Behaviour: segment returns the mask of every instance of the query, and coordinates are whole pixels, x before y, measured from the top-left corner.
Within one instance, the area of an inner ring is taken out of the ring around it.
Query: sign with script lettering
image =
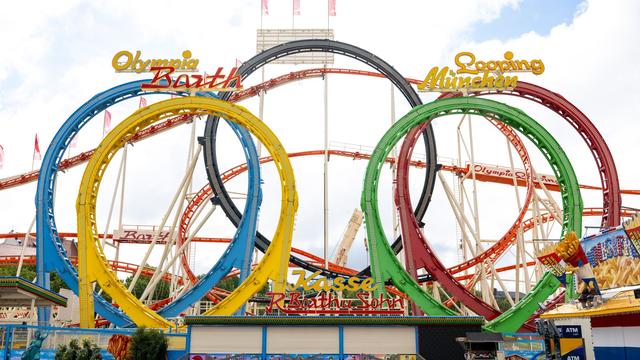
[[[458,69],[454,70],[446,66],[441,68],[433,67],[428,73],[422,83],[417,86],[419,91],[428,92],[468,92],[486,90],[510,90],[516,88],[518,77],[505,74],[515,72],[529,72],[539,76],[545,69],[544,64],[541,59],[523,60],[516,60],[512,51],[506,51],[502,60],[476,61],[476,56],[470,52],[461,52],[456,55],[454,60]]]
[[[140,85],[142,90],[161,91],[216,92],[224,91],[225,92],[242,90],[241,78],[237,71],[237,67],[233,67],[229,73],[225,73],[224,67],[218,67],[216,71],[211,74],[184,74],[198,71],[199,59],[193,58],[190,50],[183,51],[182,58],[170,59],[147,59],[141,58],[142,54],[139,50],[134,53],[124,50],[115,54],[112,60],[112,66],[116,72],[154,73],[151,82]]]
[[[267,292],[270,300],[265,312],[271,313],[277,310],[284,314],[326,314],[377,315],[402,315],[404,311],[404,299],[387,297],[382,294],[374,295],[374,291],[378,289],[378,285],[374,284],[373,278],[366,278],[362,279],[357,277],[329,279],[320,275],[319,271],[314,273],[307,277],[305,270],[294,270],[293,275],[299,276],[294,284],[287,285],[287,292]],[[342,298],[337,294],[345,290],[355,292],[357,298]],[[305,297],[303,292],[316,292],[317,296]]]

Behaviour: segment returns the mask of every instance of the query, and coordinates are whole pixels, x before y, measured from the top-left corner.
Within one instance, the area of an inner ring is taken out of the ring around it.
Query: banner
[[[562,359],[573,360],[583,360],[587,359],[586,356],[584,340],[582,337],[581,325],[559,325],[557,326],[560,336],[560,347]]]
[[[128,229],[114,229],[113,234],[113,241],[119,242],[130,243],[147,242],[152,241],[156,234],[157,230],[153,229],[146,229],[134,228]],[[166,243],[171,233],[167,230],[165,230],[160,232],[156,240],[158,244]]]
[[[640,215],[635,215],[633,218],[627,221],[623,224],[624,229],[629,238],[637,253],[640,253]]]
[[[538,260],[544,265],[546,269],[552,273],[555,276],[564,284],[564,276],[567,265],[555,252],[551,252],[546,254],[538,256]]]
[[[575,232],[568,232],[558,244],[546,246],[537,256],[538,260],[564,285],[567,285],[565,273],[568,271],[574,272],[577,276],[588,289],[592,289],[596,294],[600,294],[600,288],[597,281],[591,264],[588,260],[587,256],[580,243]]]
[[[619,227],[609,231],[583,239],[581,244],[591,265],[598,284],[602,290],[626,286],[631,286],[640,284],[640,257],[637,250],[633,245],[623,228]]]

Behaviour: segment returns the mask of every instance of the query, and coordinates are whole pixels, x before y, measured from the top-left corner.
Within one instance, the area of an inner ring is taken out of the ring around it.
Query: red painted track
[[[408,173],[411,156],[416,143],[416,132],[422,130],[422,127],[415,127],[405,138],[398,160],[396,198],[396,203],[400,216],[407,267],[411,275],[417,278],[417,270],[421,267],[427,271],[449,292],[476,313],[490,320],[502,313],[477,297],[453,277],[456,272],[468,267],[469,262],[463,263],[453,269],[446,269],[426,240],[414,215],[410,199]],[[590,120],[572,104],[561,96],[541,87],[521,82],[513,91],[507,92],[489,91],[472,95],[476,96],[498,94],[507,94],[532,100],[547,106],[568,121],[584,139],[596,161],[603,186],[603,209],[602,222],[603,226],[617,226],[620,222],[620,212],[621,198],[615,164],[605,141]],[[506,235],[489,249],[482,254],[496,259],[475,260],[481,257],[475,257],[473,262],[478,263],[497,259],[513,242],[522,217],[514,225]],[[457,94],[442,94],[441,98],[453,97]],[[525,169],[529,165],[525,161]]]
[[[190,227],[191,227],[194,216],[212,195],[211,186],[208,184],[199,190],[186,207],[180,219],[177,243],[179,248],[187,240]],[[337,150],[329,150],[329,155],[345,157],[356,159],[369,159],[371,155],[356,152]],[[225,182],[232,179],[247,170],[247,163],[235,166],[221,175],[221,179]],[[181,263],[184,271],[193,285],[199,280],[189,266],[187,257],[184,250],[181,255]],[[292,248],[292,252],[299,254],[308,258],[320,265],[324,264],[324,259],[310,253],[298,249]],[[287,154],[291,158],[317,155],[324,156],[324,150],[315,150],[292,153]],[[353,275],[357,273],[355,270],[340,266],[330,262],[329,269],[348,275]],[[272,157],[262,157],[259,162],[262,164],[273,161]],[[412,165],[419,167],[423,167],[424,163],[413,161]],[[387,158],[387,162],[391,163],[394,162],[394,158]],[[391,291],[397,294],[397,291]]]
[[[502,92],[508,95],[518,96],[533,100],[550,108],[563,117],[568,116],[571,125],[582,130],[578,130],[583,137],[589,134],[598,134],[597,130],[586,117],[574,106],[559,95],[534,85],[523,82],[518,82],[517,94],[513,92]],[[256,95],[261,91],[271,90],[288,82],[303,79],[321,77],[325,74],[338,74],[357,75],[370,77],[385,78],[381,74],[374,72],[348,69],[330,68],[319,68],[292,72],[275,78],[236,93],[230,100],[235,101],[240,101]],[[136,134],[130,141],[134,143],[152,136],[178,125],[190,122],[192,118],[179,116],[164,121],[149,127]],[[0,190],[6,189],[32,182],[37,180],[38,174],[37,170],[0,180]],[[617,184],[613,187],[581,186],[584,188],[603,191],[612,194],[617,189],[621,194],[640,195],[640,190],[619,190],[617,179],[617,174],[605,174],[608,168],[604,168],[601,172],[601,177],[614,181],[606,184]],[[61,171],[71,168],[87,161],[95,150],[89,150],[61,162],[59,167]],[[593,155],[608,161],[595,160],[599,166],[608,164],[611,159],[608,149],[598,141],[597,149],[607,149],[598,151]],[[447,170],[454,171],[465,174],[469,169],[444,166]],[[495,180],[502,183],[504,178],[487,176],[486,181]],[[421,80],[407,79],[411,84],[420,84]],[[558,100],[554,105],[551,100]],[[518,185],[524,185],[520,181]],[[454,96],[452,93],[447,96]],[[487,95],[483,93],[478,95]]]
[[[603,137],[587,116],[574,105],[562,96],[549,90],[533,84],[519,81],[515,89],[504,91],[484,91],[476,93],[470,93],[471,96],[500,95],[510,95],[526,99],[541,104],[550,109],[567,121],[580,135],[584,140],[592,154],[596,163],[600,177],[603,195],[603,204],[602,227],[612,227],[620,224],[621,195],[616,167],[613,157]],[[459,96],[459,94],[443,94],[440,98]]]
[[[468,289],[456,280],[439,259],[426,240],[414,215],[411,203],[408,178],[410,157],[416,144],[416,132],[422,130],[422,125],[411,130],[405,138],[398,158],[397,177],[397,184],[395,196],[396,207],[399,213],[403,245],[407,267],[412,277],[418,278],[417,269],[423,268],[437,280],[440,285],[475,313],[491,320],[502,313],[478,298]],[[520,225],[520,221],[515,222],[516,230]],[[526,156],[525,160],[528,160],[528,155],[524,152]],[[492,248],[496,246],[501,242],[497,242]],[[530,168],[530,164],[524,165]]]
[[[498,94],[505,94],[525,98],[539,103],[554,111],[570,123],[584,139],[596,161],[601,179],[603,195],[603,209],[602,222],[604,226],[614,226],[619,224],[620,218],[621,193],[614,161],[606,144],[598,131],[588,118],[576,107],[560,95],[535,85],[519,81],[517,88],[511,91],[490,91],[473,94],[475,96]],[[285,83],[306,78],[320,77],[328,73],[383,77],[383,75],[373,72],[345,69],[309,69],[283,75],[233,95],[231,101],[238,101],[256,95],[263,90],[272,89]],[[134,142],[156,134],[177,125],[191,121],[191,117],[179,116],[148,128],[138,134],[131,140]],[[37,180],[38,171],[28,173],[0,181],[0,190]],[[59,169],[64,170],[86,161],[93,154],[92,150],[61,162]],[[460,271],[473,266],[468,262],[453,268],[452,273]],[[484,256],[500,256],[499,250],[497,249]],[[419,83],[419,80],[407,79],[410,83]],[[443,94],[443,97],[457,96],[454,94]],[[435,253],[426,256],[435,258]],[[432,264],[439,262],[436,257]],[[472,259],[477,263],[484,261]],[[459,168],[454,171],[465,171]],[[448,278],[454,278],[449,273]]]
[[[420,134],[422,127],[416,127],[405,137],[398,160],[396,198],[397,208],[399,212],[402,231],[406,262],[411,275],[417,278],[417,269],[422,268],[428,271],[439,284],[471,310],[489,320],[496,318],[501,312],[474,295],[469,289],[456,280],[453,275],[457,272],[469,268],[471,263],[478,264],[487,260],[494,261],[515,241],[517,231],[524,216],[522,212],[508,233],[490,248],[482,254],[485,260],[478,256],[472,260],[459,265],[449,270],[444,266],[426,240],[414,215],[409,192],[409,162],[417,140],[416,134]],[[603,210],[603,222],[609,223],[615,220],[618,225],[620,218],[620,212],[609,208]],[[612,198],[607,191],[603,191],[605,204],[609,206],[615,202],[609,201],[620,197],[618,192]],[[528,178],[533,177],[529,162],[524,160],[525,167],[528,171]],[[615,172],[615,165],[612,171],[601,172],[602,182],[606,185],[604,176]],[[528,160],[528,155],[516,146],[521,156],[525,155]],[[594,144],[593,139],[586,138],[588,144]],[[603,148],[598,148],[599,155]],[[528,194],[529,201],[532,194]],[[591,149],[596,149],[592,145]]]

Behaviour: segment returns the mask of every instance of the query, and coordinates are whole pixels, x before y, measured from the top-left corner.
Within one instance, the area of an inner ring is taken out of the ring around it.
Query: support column
[[[329,229],[328,208],[329,204],[328,197],[328,163],[329,159],[328,146],[329,146],[328,142],[328,74],[324,73],[324,78],[324,172],[323,193],[324,197],[323,208],[323,233],[324,247],[323,251],[324,261],[324,267],[328,269],[329,260],[328,259],[328,233]]]

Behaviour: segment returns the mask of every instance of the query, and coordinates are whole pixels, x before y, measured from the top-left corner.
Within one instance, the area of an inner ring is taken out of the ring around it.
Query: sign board
[[[198,71],[199,59],[193,58],[190,50],[182,51],[182,58],[168,59],[159,58],[155,59],[144,59],[140,50],[136,51],[134,55],[131,51],[123,50],[116,53],[112,59],[112,66],[116,72],[153,73],[153,78],[150,83],[141,84],[141,90],[166,91],[187,91],[191,92],[234,91],[242,90],[241,78],[237,71],[237,67],[233,67],[227,75],[221,66],[212,74],[183,74]],[[183,73],[176,76],[177,73]]]
[[[556,326],[559,332],[561,338],[582,338],[582,329],[580,325],[558,325]]]
[[[447,66],[441,68],[433,67],[428,73],[422,82],[417,86],[419,91],[428,92],[467,92],[487,90],[512,90],[517,86],[518,76],[506,74],[516,72],[529,72],[539,76],[545,69],[544,64],[541,59],[523,60],[515,59],[512,51],[504,52],[503,59],[487,60],[478,60],[472,52],[460,52],[455,56],[454,61],[457,67],[455,71]]]
[[[477,163],[474,166],[474,172],[478,175],[483,175],[507,178],[511,180],[514,176],[518,180],[523,181],[527,181],[525,170],[521,169],[513,169],[516,171],[512,171],[511,168],[485,164]],[[537,174],[537,181],[544,184],[546,186],[559,186],[557,180],[554,175],[541,174]]]
[[[256,48],[256,52],[259,53],[279,45],[293,41],[312,39],[325,39],[334,40],[334,34],[333,29],[319,28],[317,29],[257,29]],[[279,64],[287,64],[291,65],[308,64],[330,65],[334,63],[334,53],[328,52],[311,51],[309,52],[300,52],[294,53],[269,61],[270,65]]]
[[[134,55],[131,51],[123,50],[116,53],[112,60],[112,66],[116,72],[133,72],[138,73],[147,72],[151,72],[153,67],[170,67],[174,68],[176,72],[197,72],[198,70],[199,59],[192,59],[192,53],[189,49],[182,52],[182,58],[170,59],[144,59],[140,50],[136,51]]]
[[[176,72],[176,68],[169,66],[161,66],[159,67],[153,67],[150,69],[154,76],[150,83],[141,84],[141,90],[149,90],[158,91],[162,90],[173,91],[200,91],[205,92],[218,91],[238,91],[243,89],[241,82],[241,77],[237,72],[237,67],[233,67],[229,73],[225,75],[221,66],[213,75],[204,73],[204,75],[195,74],[191,75],[185,74],[181,74],[175,78],[171,76]]]
[[[591,265],[598,284],[601,290],[619,287],[636,285],[640,284],[640,257],[636,249],[625,232],[623,228],[619,227],[609,231],[582,239],[581,245],[587,256],[588,260]]]
[[[295,284],[288,284],[286,292],[268,292],[267,296],[271,298],[265,312],[271,313],[277,310],[284,314],[339,314],[362,315],[404,315],[404,299],[387,297],[382,294],[374,295],[373,292],[379,288],[374,283],[373,277],[362,279],[358,277],[329,279],[320,275],[320,271],[314,273],[307,277],[305,270],[293,270],[293,275],[299,276]],[[355,292],[356,298],[342,298],[338,293],[345,291]],[[305,292],[315,293],[315,296],[305,296]]]
[[[640,215],[637,214],[631,219],[623,223],[623,228],[624,226],[625,231],[634,247],[636,252],[640,253]]]
[[[581,325],[557,325],[556,328],[558,329],[560,336],[560,344],[561,360],[586,360],[586,354],[584,340],[582,337],[582,329]]]
[[[126,228],[120,228],[113,231],[113,242],[136,243],[142,243],[151,241],[156,234],[157,230],[153,229],[135,228],[128,229]],[[170,233],[169,231],[161,231],[157,239],[157,243],[165,243],[169,239]]]

